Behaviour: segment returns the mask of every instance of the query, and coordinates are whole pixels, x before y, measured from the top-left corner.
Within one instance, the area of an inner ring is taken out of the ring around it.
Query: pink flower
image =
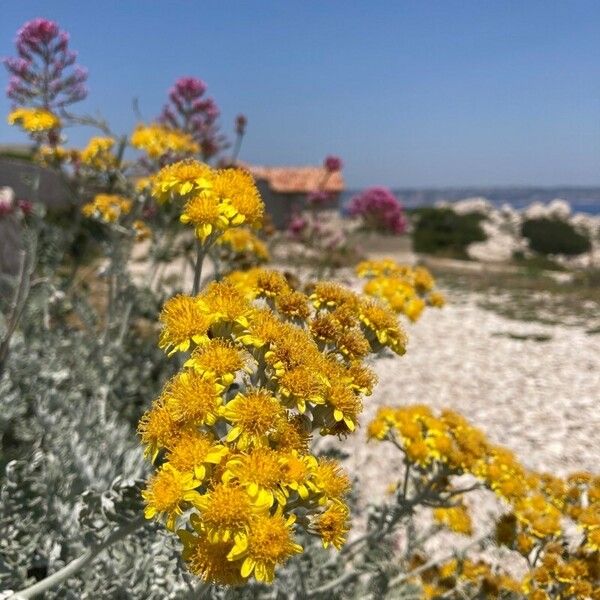
[[[297,213],[292,216],[288,225],[288,232],[296,237],[300,235],[308,226],[308,222],[306,218],[300,214]]]
[[[405,232],[407,223],[402,204],[398,200],[389,189],[382,187],[374,187],[366,190],[351,200],[348,210],[350,215],[363,218],[364,226],[370,229],[400,234]]]
[[[87,71],[75,64],[77,54],[68,48],[69,34],[61,30],[56,22],[38,18],[24,24],[18,32],[15,42],[18,56],[6,58],[3,62],[11,76],[7,90],[7,96],[19,106],[40,105],[51,110],[55,110],[83,99],[88,94],[84,84],[87,79]]]
[[[324,190],[316,190],[311,192],[307,196],[307,202],[312,205],[323,204],[330,201],[336,197],[334,195]]]
[[[336,172],[341,170],[343,166],[342,160],[338,157],[333,155],[328,155],[325,159],[323,164],[326,170],[331,173]]]
[[[25,217],[30,216],[33,212],[33,204],[31,201],[24,199],[21,199],[17,200],[17,205],[20,210]]]

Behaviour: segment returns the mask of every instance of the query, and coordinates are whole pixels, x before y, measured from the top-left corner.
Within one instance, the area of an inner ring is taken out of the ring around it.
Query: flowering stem
[[[193,287],[192,291],[192,295],[197,295],[199,291],[202,272],[202,268],[204,259],[206,254],[206,250],[197,239],[197,254],[195,266]]]
[[[134,531],[140,528],[146,521],[142,518],[134,521],[116,530],[107,537],[104,541],[93,545],[80,556],[69,563],[59,570],[42,580],[31,586],[8,597],[12,600],[26,600],[37,596],[55,587],[85,567],[90,563],[102,552],[108,547],[124,538]]]

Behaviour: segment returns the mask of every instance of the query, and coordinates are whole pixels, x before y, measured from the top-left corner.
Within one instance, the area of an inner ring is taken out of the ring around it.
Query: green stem
[[[198,240],[197,242],[197,254],[194,273],[194,280],[193,284],[192,295],[195,296],[198,294],[200,287],[200,283],[202,274],[202,270],[204,259],[206,254],[206,250]]]

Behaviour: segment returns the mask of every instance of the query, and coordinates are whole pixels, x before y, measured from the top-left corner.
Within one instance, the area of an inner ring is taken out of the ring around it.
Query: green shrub
[[[486,240],[486,236],[481,226],[481,221],[485,218],[483,214],[473,213],[462,215],[455,213],[451,208],[438,208],[429,207],[417,209],[412,212],[414,225],[413,238],[414,249],[418,252],[432,254],[440,254],[466,258],[466,247],[472,243]]]
[[[529,240],[529,245],[531,250],[544,255],[559,254],[573,256],[588,252],[591,248],[591,243],[589,238],[578,232],[570,223],[554,219],[541,218],[526,220],[522,226],[522,235]]]

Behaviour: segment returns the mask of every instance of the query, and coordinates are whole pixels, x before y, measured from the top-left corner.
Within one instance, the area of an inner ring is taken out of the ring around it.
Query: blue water
[[[494,206],[499,207],[504,204],[508,204],[517,210],[522,210],[534,202],[548,203],[557,197],[570,203],[573,213],[585,213],[593,215],[600,215],[600,187],[564,187],[551,188],[460,188],[438,189],[400,189],[394,190],[396,197],[403,203],[406,208],[414,208],[432,205],[439,201],[455,201],[466,198],[479,197],[487,198]],[[355,189],[343,192],[339,201],[343,211],[347,203],[358,193]]]

